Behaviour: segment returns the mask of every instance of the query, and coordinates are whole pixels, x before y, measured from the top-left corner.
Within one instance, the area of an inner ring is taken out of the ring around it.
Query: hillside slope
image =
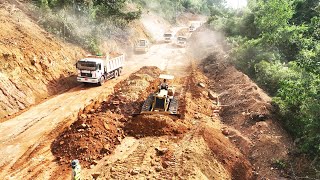
[[[76,83],[73,78],[67,78],[76,71],[74,65],[76,60],[84,55],[84,50],[78,47],[66,43],[52,36],[40,27],[21,10],[10,4],[1,4],[0,11],[0,26],[1,30],[0,35],[0,118],[11,115],[32,105],[51,95],[55,94],[74,85]]]

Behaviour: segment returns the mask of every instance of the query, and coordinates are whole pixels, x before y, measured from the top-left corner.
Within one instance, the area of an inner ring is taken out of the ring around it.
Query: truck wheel
[[[105,80],[104,76],[103,76],[101,77],[100,77],[99,81],[99,85],[102,86]]]
[[[114,73],[114,78],[117,78],[119,75],[118,70],[115,70]]]
[[[119,77],[122,73],[122,68],[119,68],[118,71],[118,72]]]

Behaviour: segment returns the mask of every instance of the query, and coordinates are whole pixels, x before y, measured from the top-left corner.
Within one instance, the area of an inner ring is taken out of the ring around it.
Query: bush
[[[320,110],[320,79],[319,74],[311,74],[307,73],[302,69],[300,69],[299,78],[282,80],[280,89],[278,91],[277,95],[273,100],[279,105],[283,123],[284,123],[285,127],[294,137],[299,139],[299,146],[301,147],[301,151],[310,154],[315,155],[320,153]]]
[[[296,75],[296,71],[292,70],[292,68],[289,68],[290,64],[287,66],[282,63],[279,62],[281,61],[270,62],[272,63],[265,61],[261,61],[255,65],[255,69],[256,77],[255,79],[257,83],[271,95],[274,96],[276,95],[278,91],[281,87],[281,82],[288,79],[296,79],[300,77]],[[293,65],[291,62],[291,66],[296,66],[294,65]]]

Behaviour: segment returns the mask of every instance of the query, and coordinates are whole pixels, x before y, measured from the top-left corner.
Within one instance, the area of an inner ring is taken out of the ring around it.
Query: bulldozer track
[[[146,152],[149,151],[150,151],[150,145],[144,141],[145,142],[140,142],[139,146],[124,160],[116,161],[115,168],[116,166],[117,171],[113,172],[110,173],[110,177],[113,179],[127,179],[130,177],[130,173],[133,169],[137,167],[141,167],[145,162],[146,164],[145,160],[148,153]]]

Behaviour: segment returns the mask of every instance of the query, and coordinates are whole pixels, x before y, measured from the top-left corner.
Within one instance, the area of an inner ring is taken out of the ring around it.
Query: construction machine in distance
[[[149,41],[145,39],[141,39],[139,40],[135,43],[134,50],[136,53],[145,53],[149,51]]]
[[[158,78],[163,79],[163,83],[159,86],[159,90],[154,93],[151,93],[145,101],[142,106],[141,111],[139,114],[135,114],[133,115],[148,114],[163,114],[174,115],[179,116],[178,111],[178,102],[175,98],[175,90],[173,86],[168,86],[167,81],[167,80],[171,80],[175,77],[171,75],[161,74]]]

